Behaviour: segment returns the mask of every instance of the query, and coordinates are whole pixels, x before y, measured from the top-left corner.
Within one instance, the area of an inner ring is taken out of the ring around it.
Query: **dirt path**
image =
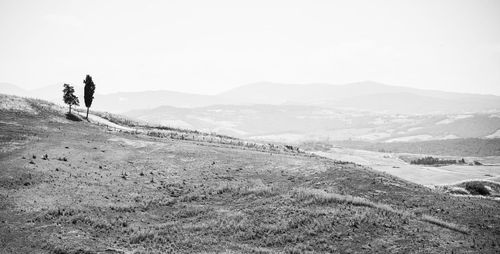
[[[88,118],[89,116],[89,121],[93,123],[97,123],[101,125],[105,125],[112,128],[129,131],[135,131],[136,129],[120,125],[119,125],[101,117],[89,113]],[[86,113],[84,113],[76,111],[80,116],[85,117],[86,117]]]

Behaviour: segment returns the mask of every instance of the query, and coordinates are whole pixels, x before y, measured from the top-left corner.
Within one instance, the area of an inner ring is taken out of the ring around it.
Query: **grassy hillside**
[[[72,121],[65,118],[63,110],[43,101],[1,96],[0,116],[0,253],[166,253],[220,252],[241,253],[366,252],[422,253],[467,252],[491,253],[500,251],[500,224],[498,200],[460,197],[438,192],[353,164],[281,149],[271,149],[198,139],[186,140],[180,135],[151,136],[142,127],[135,132],[117,131],[85,121]]]

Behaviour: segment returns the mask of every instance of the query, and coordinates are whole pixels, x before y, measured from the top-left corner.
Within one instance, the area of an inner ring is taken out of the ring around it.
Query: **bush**
[[[486,196],[491,194],[489,190],[487,189],[485,185],[479,182],[469,182],[465,184],[465,189],[471,193],[469,194],[476,195],[481,195]]]

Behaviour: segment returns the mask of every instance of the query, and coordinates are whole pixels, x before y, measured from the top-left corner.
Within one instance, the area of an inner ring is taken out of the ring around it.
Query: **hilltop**
[[[235,138],[196,131],[148,126],[115,115],[99,113],[90,122],[69,120],[65,115],[66,109],[45,101],[12,96],[0,95],[0,224],[0,248],[1,252],[72,253],[163,253],[224,252],[228,253],[323,252],[378,252],[419,253],[469,252],[492,253],[500,251],[500,219],[498,213],[498,200],[450,195],[399,179],[353,163],[315,156],[286,145],[258,144]],[[105,120],[117,125],[111,127]]]

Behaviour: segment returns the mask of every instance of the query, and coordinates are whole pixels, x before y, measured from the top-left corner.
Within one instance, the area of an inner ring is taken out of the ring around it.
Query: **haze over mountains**
[[[353,109],[391,113],[412,114],[422,114],[441,113],[445,114],[495,111],[500,110],[500,96],[460,93],[426,90],[397,86],[393,86],[367,81],[342,85],[336,85],[316,83],[310,84],[284,84],[268,82],[253,83],[235,88],[225,92],[214,95],[206,95],[186,93],[164,90],[157,91],[123,92],[104,94],[99,93],[99,84],[97,84],[96,97],[94,108],[117,113],[141,109],[150,109],[161,106],[186,107],[200,107],[214,105],[249,105],[258,104],[281,105],[303,105]],[[53,85],[35,90],[27,91],[9,83],[0,83],[0,92],[4,93],[45,99],[61,103],[62,85]],[[78,97],[82,96],[83,87],[76,85],[75,89]]]
[[[500,138],[500,96],[458,93],[418,89],[387,85],[374,82],[361,82],[342,85],[316,84],[284,84],[265,82],[260,82],[242,86],[216,95],[205,95],[168,91],[121,92],[100,95],[98,83],[92,109],[124,114],[130,117],[151,123],[183,128],[211,131],[233,136],[265,140],[295,142],[309,140],[344,140],[348,139],[385,142],[434,140],[464,138]],[[56,85],[31,91],[26,91],[10,84],[0,83],[0,93],[14,94],[45,99],[62,104],[62,86]],[[76,86],[75,90],[83,105],[83,87]]]
[[[342,85],[316,84],[304,84],[300,85],[288,84],[281,84],[265,82],[251,84],[233,89],[219,95],[225,98],[234,98],[244,101],[251,101],[256,103],[277,105],[281,104],[300,105],[311,105],[385,112],[392,113],[415,114],[440,113],[453,113],[474,112],[500,109],[500,97],[496,96],[457,93],[427,90],[396,86],[391,86],[379,83],[367,81]]]
[[[0,93],[25,97],[30,97],[47,100],[53,102],[60,104],[63,103],[62,98],[63,84],[56,84],[43,87],[35,89],[27,90],[13,84],[4,82],[0,82]],[[73,85],[75,89],[75,95],[79,97],[81,102],[83,102],[83,86],[77,85]]]

